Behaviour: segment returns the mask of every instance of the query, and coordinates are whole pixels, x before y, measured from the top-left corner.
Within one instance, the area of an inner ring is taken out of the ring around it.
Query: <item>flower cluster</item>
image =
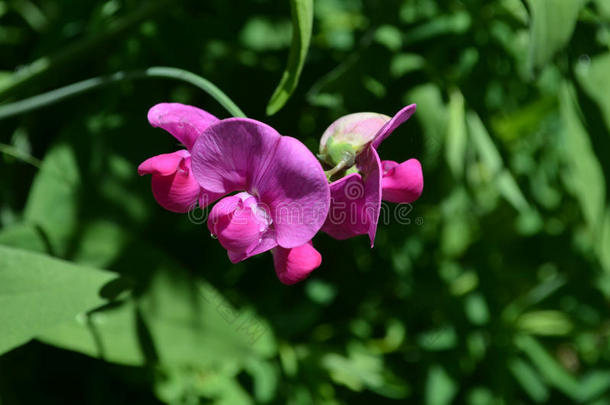
[[[208,229],[227,251],[231,262],[236,263],[271,249],[277,276],[284,284],[293,284],[302,280],[321,264],[322,256],[313,246],[312,239],[321,230],[338,240],[367,233],[373,245],[382,200],[399,203],[415,201],[423,190],[423,177],[420,163],[414,158],[401,163],[380,160],[377,151],[379,144],[414,113],[415,105],[406,106],[392,118],[381,114],[369,113],[350,114],[335,121],[321,137],[319,160],[297,139],[281,135],[271,127],[259,121],[243,118],[219,119],[196,107],[175,103],[161,103],[150,109],[148,119],[152,126],[165,129],[187,148],[149,158],[137,167],[140,175],[150,174],[154,198],[163,207],[172,212],[185,213],[198,206],[202,208],[214,203],[207,220]],[[322,164],[330,168],[325,173]]]

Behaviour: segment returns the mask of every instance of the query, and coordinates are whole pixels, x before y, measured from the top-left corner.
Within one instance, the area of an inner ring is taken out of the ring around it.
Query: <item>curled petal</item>
[[[208,227],[211,233],[216,236],[223,247],[228,250],[237,254],[241,253],[246,255],[259,245],[263,236],[268,230],[270,223],[264,212],[257,208],[257,204],[255,198],[245,193],[241,193],[236,195],[223,198],[213,207],[208,218]]]
[[[185,213],[192,209],[195,205],[200,195],[200,188],[191,172],[191,159],[186,149],[169,154],[159,155],[146,160],[138,168],[139,175],[152,174],[151,182],[153,195],[158,203],[167,210],[179,213]]]
[[[420,162],[416,159],[410,159],[400,164],[392,161],[383,161],[382,196],[383,200],[398,203],[409,203],[418,199],[423,191],[423,174]]]
[[[280,247],[276,247],[273,251],[274,267],[279,280],[283,283],[288,285],[297,283],[308,277],[313,270],[320,266],[322,259],[321,255],[313,246],[311,241],[297,247],[288,249]]]
[[[201,109],[191,106],[178,103],[161,103],[152,107],[148,113],[148,120],[152,126],[164,129],[176,138],[190,150],[198,136],[210,125],[219,121],[216,117]]]
[[[190,153],[185,150],[180,150],[176,152],[158,155],[150,158],[141,163],[138,168],[138,174],[141,176],[147,174],[155,174],[165,176],[175,173],[178,169],[180,165],[186,158],[190,158]]]
[[[312,239],[324,222],[328,212],[329,198],[328,184],[321,165],[315,157],[304,145],[294,138],[279,135],[274,129],[260,122],[250,119],[234,118],[222,121],[209,127],[197,140],[193,149],[193,169],[195,177],[203,189],[212,193],[227,194],[231,192],[245,190],[256,197],[269,213],[272,219],[278,245],[287,248],[299,246]]]
[[[409,119],[415,112],[416,108],[416,104],[412,104],[405,107],[396,113],[380,130],[375,136],[372,142],[372,146],[376,149],[381,143],[384,140],[397,128],[403,123]]]

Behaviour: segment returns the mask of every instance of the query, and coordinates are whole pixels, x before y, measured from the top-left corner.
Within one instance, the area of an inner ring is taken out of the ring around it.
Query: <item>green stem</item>
[[[10,96],[23,85],[53,69],[57,69],[68,64],[76,58],[85,57],[90,57],[97,53],[89,51],[112,40],[135,26],[142,21],[163,9],[169,4],[169,0],[158,0],[146,2],[131,13],[109,24],[105,30],[101,32],[73,42],[69,45],[53,55],[42,57],[19,69],[6,84],[0,85],[0,97],[5,98]]]
[[[212,83],[206,79],[185,70],[171,67],[152,67],[141,71],[122,71],[110,75],[92,78],[22,100],[8,104],[0,105],[0,120],[9,117],[31,111],[98,88],[117,82],[128,80],[151,78],[167,78],[187,82],[199,88],[210,95],[232,115],[236,117],[247,117],[242,111],[228,96]]]
[[[0,143],[0,153],[5,154],[29,164],[37,168],[40,168],[41,162],[37,159],[30,155],[19,150],[13,146],[8,144]]]

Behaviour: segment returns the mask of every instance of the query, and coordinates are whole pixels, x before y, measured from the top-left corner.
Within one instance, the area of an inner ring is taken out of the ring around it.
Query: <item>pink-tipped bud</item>
[[[373,140],[379,131],[391,118],[382,114],[364,112],[351,114],[342,117],[333,122],[327,129],[322,136],[320,143],[320,158],[327,163],[333,166],[337,165],[342,161],[347,162],[345,166],[350,167],[354,162],[356,157],[364,148],[368,144]]]

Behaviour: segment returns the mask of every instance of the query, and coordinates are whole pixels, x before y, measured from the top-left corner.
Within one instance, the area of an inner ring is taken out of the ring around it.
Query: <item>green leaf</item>
[[[437,365],[433,365],[429,370],[426,385],[426,405],[447,405],[451,403],[457,391],[457,385],[441,366]]]
[[[556,52],[560,50],[569,42],[576,24],[580,10],[584,3],[583,0],[527,0],[531,15],[530,30],[529,64],[530,70],[539,69],[549,62]]]
[[[517,319],[517,327],[526,333],[540,335],[557,335],[559,336],[568,334],[572,330],[573,325],[569,318],[563,312],[554,310],[538,310],[524,313]]]
[[[45,242],[40,233],[33,226],[26,224],[16,224],[0,230],[0,245],[3,245],[33,251],[44,253],[46,252]]]
[[[53,255],[64,256],[68,250],[70,239],[77,226],[78,196],[80,177],[75,155],[71,147],[66,144],[58,144],[49,151],[44,159],[40,170],[34,179],[26,205],[24,215],[26,222],[41,228],[48,239]]]
[[[79,266],[43,255],[23,250],[0,246],[0,322],[3,331],[0,335],[0,354],[28,341],[39,334],[57,325],[75,320],[77,315],[103,304],[104,300],[98,295],[99,289],[117,275],[89,267]]]
[[[516,346],[528,356],[531,361],[548,383],[564,393],[574,399],[578,398],[580,394],[579,382],[562,367],[544,348],[537,340],[532,337],[523,335],[524,336],[517,336],[515,340]]]
[[[292,42],[287,66],[277,87],[267,105],[266,111],[267,115],[273,115],[283,107],[290,97],[297,85],[307,54],[312,34],[313,18],[313,0],[291,0],[291,11],[293,30]]]
[[[182,366],[207,367],[228,363],[242,366],[252,359],[264,358],[274,353],[275,344],[268,325],[251,311],[238,311],[210,285],[188,279],[176,268],[172,267],[156,276],[149,291],[141,297],[118,308],[110,308],[95,312],[86,323],[75,318],[70,324],[64,324],[41,335],[39,339],[47,343],[120,364],[143,365],[149,356],[157,357],[165,366]]]
[[[465,114],[464,99],[460,91],[456,89],[450,93],[449,106],[448,105],[449,115],[447,133],[447,137],[445,153],[448,165],[454,176],[459,179],[463,177],[467,139],[467,135],[465,119]]]
[[[133,301],[120,306],[97,311],[87,316],[79,317],[50,329],[37,336],[37,339],[45,343],[65,349],[76,351],[94,357],[100,358],[106,361],[126,365],[144,365],[146,360],[145,355],[140,347],[136,326],[136,308]]]
[[[517,358],[510,361],[508,365],[509,369],[517,381],[533,401],[540,403],[546,401],[549,396],[549,390],[537,371],[531,366],[523,360]]]
[[[606,79],[610,70],[610,52],[592,58],[590,62],[583,62],[578,64],[576,68],[576,74],[579,83],[587,94],[590,97],[597,103],[601,111],[601,114],[605,120],[609,132],[610,130],[610,82]]]
[[[597,238],[604,217],[606,200],[605,180],[602,168],[593,149],[589,136],[579,118],[574,90],[569,84],[565,83],[561,87],[560,100],[561,117],[564,124],[563,139],[563,154],[568,166],[565,178],[568,188],[580,204],[584,218],[594,238]]]
[[[498,190],[502,195],[513,207],[521,212],[525,212],[529,209],[529,205],[512,174],[504,166],[502,158],[485,126],[477,114],[470,111],[467,115],[467,121],[469,132],[479,156],[482,161],[487,172],[487,177],[493,179]]]

